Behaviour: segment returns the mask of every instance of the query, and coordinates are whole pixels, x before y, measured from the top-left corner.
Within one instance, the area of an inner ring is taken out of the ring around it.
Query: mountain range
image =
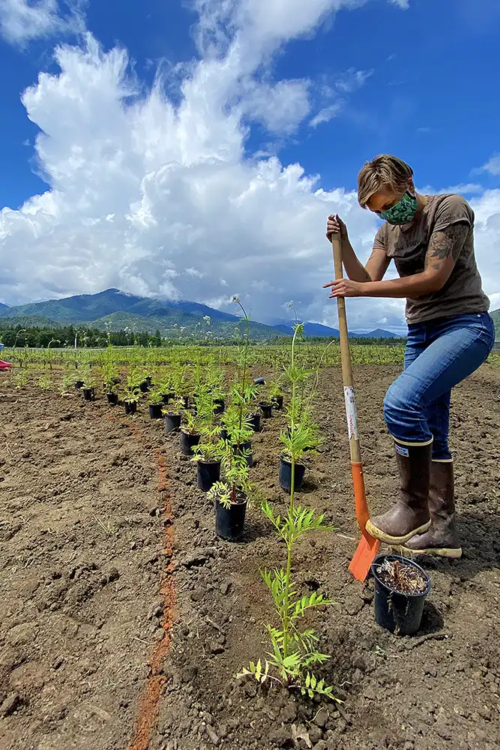
[[[166,338],[196,336],[201,337],[209,333],[213,337],[229,339],[234,337],[235,327],[242,321],[236,316],[193,301],[174,301],[141,297],[122,292],[117,289],[109,289],[93,295],[79,295],[57,300],[51,300],[10,307],[0,302],[0,322],[36,327],[47,327],[59,325],[88,326],[102,330],[116,331],[128,329],[134,332],[153,332],[157,330]],[[250,326],[252,338],[261,340],[293,335],[293,321],[275,318],[272,325],[251,321]],[[304,333],[307,337],[339,338],[339,330],[316,323],[305,322]],[[394,333],[380,329],[366,334],[351,333],[352,338],[398,338]],[[204,320],[208,315],[210,322]]]

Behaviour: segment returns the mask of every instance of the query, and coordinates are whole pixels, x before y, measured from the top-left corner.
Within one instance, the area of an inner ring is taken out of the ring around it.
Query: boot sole
[[[413,549],[400,545],[399,550],[404,553],[412,556],[421,555],[436,556],[449,559],[460,559],[462,556],[462,548],[437,548]]]
[[[398,537],[391,536],[374,526],[369,519],[366,524],[366,530],[368,534],[382,542],[391,545],[402,546],[412,538],[418,534],[422,534],[429,530],[431,524],[431,520],[422,526],[417,528],[406,535]]]

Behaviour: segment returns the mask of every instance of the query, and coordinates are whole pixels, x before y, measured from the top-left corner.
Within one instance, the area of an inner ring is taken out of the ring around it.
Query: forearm
[[[370,275],[363,264],[358,259],[349,239],[342,239],[342,258],[347,277],[353,281],[364,283],[372,282]]]
[[[424,271],[424,272],[411,276],[383,281],[367,282],[361,284],[361,295],[371,297],[400,298],[417,297],[435,292],[442,288],[442,282]]]

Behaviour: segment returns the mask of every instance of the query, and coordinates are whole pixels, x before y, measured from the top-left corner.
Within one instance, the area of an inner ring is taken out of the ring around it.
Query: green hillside
[[[110,331],[129,330],[135,332],[154,332],[159,329],[161,337],[182,340],[211,338],[231,339],[235,337],[235,331],[237,327],[237,321],[231,321],[211,320],[210,324],[205,323],[199,316],[181,312],[171,308],[162,311],[161,315],[147,317],[125,312],[116,312],[92,322],[92,328],[104,331]],[[282,337],[282,333],[268,326],[254,322],[250,322],[250,334],[252,339],[267,340]],[[239,329],[243,332],[242,325]]]
[[[0,308],[0,323],[30,327],[66,326],[87,327],[102,331],[113,332],[127,329],[136,333],[160,331],[163,338],[203,339],[208,338],[233,339],[239,320],[237,316],[217,310],[196,302],[183,301],[179,302],[134,296],[115,289],[109,289],[95,295],[79,295],[58,300],[51,300],[12,307]],[[270,326],[251,322],[251,338],[262,340],[280,338],[284,334]],[[205,315],[210,318],[210,323],[204,320]]]
[[[22,328],[53,328],[59,325],[57,321],[48,318],[40,315],[18,315],[14,316],[0,316],[0,330],[2,327],[19,326]]]

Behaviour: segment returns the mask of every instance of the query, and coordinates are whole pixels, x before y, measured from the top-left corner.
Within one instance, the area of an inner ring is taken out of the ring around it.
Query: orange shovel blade
[[[354,555],[349,566],[350,571],[356,579],[362,582],[366,580],[372,564],[378,552],[380,545],[380,541],[367,534],[362,536]]]
[[[369,518],[369,511],[366,499],[362,463],[352,462],[352,470],[355,499],[355,509],[357,521],[363,536],[360,541],[349,566],[349,570],[358,581],[365,581],[369,572],[371,566],[378,552],[381,543],[366,532],[366,524]]]

